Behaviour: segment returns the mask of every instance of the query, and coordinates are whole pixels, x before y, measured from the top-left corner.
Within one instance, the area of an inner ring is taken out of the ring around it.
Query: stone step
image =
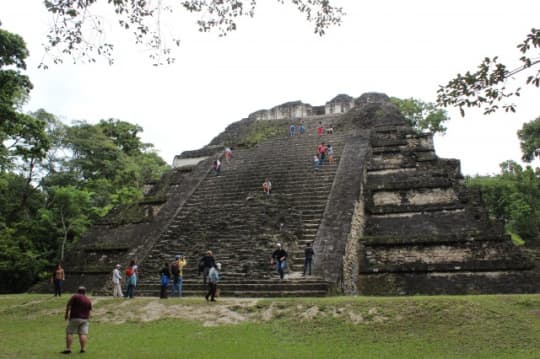
[[[303,277],[299,279],[288,279],[287,276],[281,282],[277,276],[273,279],[254,281],[236,281],[236,282],[224,280],[219,282],[218,286],[222,296],[261,297],[303,296],[324,296],[328,295],[329,289],[329,283],[307,277]],[[208,286],[202,282],[184,281],[182,287],[184,296],[204,296],[208,290]],[[154,282],[139,282],[135,294],[139,296],[158,296],[160,291],[159,279],[156,277]],[[169,285],[169,295],[172,289]]]
[[[320,290],[294,290],[288,289],[280,291],[267,290],[255,291],[242,290],[232,291],[228,291],[220,289],[220,297],[231,297],[254,298],[290,297],[323,297],[328,295],[328,291]],[[158,289],[153,289],[149,290],[136,288],[135,292],[135,296],[148,297],[158,297],[160,290]],[[188,290],[183,291],[183,297],[199,297],[204,298],[208,290],[198,290],[194,291]],[[110,292],[96,292],[96,295],[100,295],[105,296],[110,295]],[[169,289],[168,293],[169,297],[167,300],[175,300],[176,298],[170,296],[171,292]]]
[[[326,286],[329,284],[316,276],[302,276],[300,272],[290,272],[285,275],[285,281],[279,281],[277,274],[273,272],[268,278],[264,279],[243,278],[245,277],[231,275],[227,273],[222,273],[220,282],[220,285],[232,287],[240,285],[249,287],[258,288],[269,285],[274,286],[285,286],[289,287],[304,286],[312,286],[317,287]],[[203,284],[202,277],[197,277],[197,279],[183,279],[183,287],[195,289],[202,287],[206,288],[206,284]],[[146,276],[138,281],[138,285],[146,285],[159,287],[159,277],[157,274],[152,276]]]
[[[226,192],[218,188],[207,191],[200,191],[194,194],[190,199],[188,203],[204,201],[205,200],[237,200],[235,201],[245,200],[247,196],[253,196],[253,191],[247,190],[245,188],[235,189],[227,188]],[[323,186],[316,186],[309,184],[300,188],[290,191],[291,188],[281,186],[281,189],[278,185],[279,192],[274,187],[274,192],[277,191],[282,198],[288,198],[303,197],[316,198],[327,197],[330,189],[330,184],[326,184]],[[262,196],[263,194],[263,190],[257,192]]]

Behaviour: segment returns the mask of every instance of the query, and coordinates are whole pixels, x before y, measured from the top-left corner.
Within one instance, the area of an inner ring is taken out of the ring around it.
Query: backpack
[[[131,267],[130,267],[125,270],[125,274],[127,277],[131,277],[133,275],[133,271]]]
[[[178,261],[176,261],[172,263],[171,268],[171,273],[175,276],[179,276],[180,272],[179,265]]]
[[[162,275],[161,280],[161,285],[165,287],[167,287],[169,283],[169,277],[165,275]]]

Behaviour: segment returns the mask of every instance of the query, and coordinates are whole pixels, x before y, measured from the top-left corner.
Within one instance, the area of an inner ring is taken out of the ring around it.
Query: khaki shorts
[[[68,325],[66,329],[66,334],[71,334],[88,335],[89,324],[89,320],[87,319],[83,319],[75,318],[69,320]]]

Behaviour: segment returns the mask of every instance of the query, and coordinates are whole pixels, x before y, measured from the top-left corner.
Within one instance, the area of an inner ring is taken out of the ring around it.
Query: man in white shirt
[[[114,269],[112,274],[113,292],[113,297],[123,297],[121,283],[119,282],[123,279],[122,278],[120,271],[120,264],[117,264]]]

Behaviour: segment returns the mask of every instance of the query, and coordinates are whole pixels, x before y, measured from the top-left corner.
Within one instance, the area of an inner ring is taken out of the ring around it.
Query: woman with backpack
[[[125,296],[125,298],[133,298],[138,276],[138,267],[136,264],[135,260],[131,260],[130,265],[125,271],[127,288]]]

